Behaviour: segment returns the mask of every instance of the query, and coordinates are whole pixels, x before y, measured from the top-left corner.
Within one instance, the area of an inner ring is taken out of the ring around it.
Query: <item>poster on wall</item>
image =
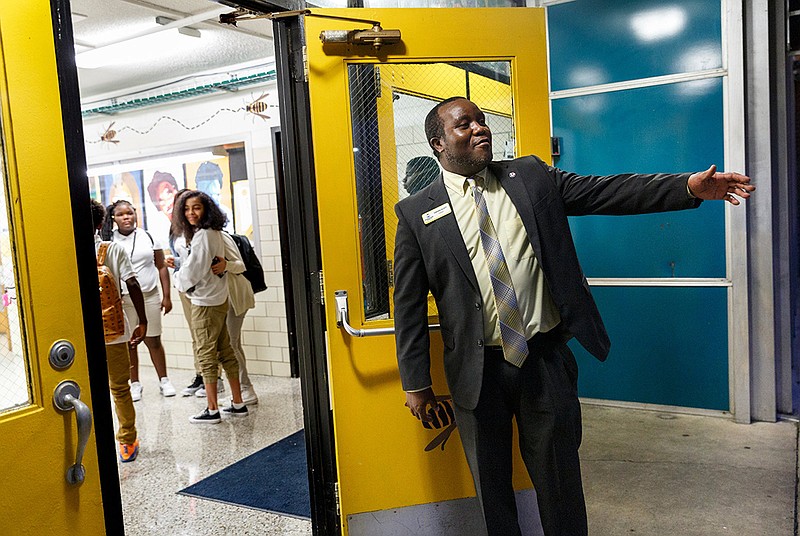
[[[186,186],[183,168],[182,164],[162,164],[155,167],[144,167],[143,174],[147,195],[145,201],[145,212],[147,216],[147,224],[146,228],[158,243],[165,245],[169,243],[169,234],[173,212],[175,194]]]
[[[243,144],[239,143],[195,153],[160,156],[130,163],[92,167],[88,173],[90,196],[107,207],[116,201],[123,199],[131,203],[136,209],[139,226],[148,231],[156,242],[166,246],[169,242],[169,233],[175,205],[175,194],[184,188],[201,190],[209,195],[219,206],[228,219],[225,230],[253,237],[253,225],[250,192],[246,172],[241,179],[231,182],[231,157],[215,154],[230,148],[237,149],[233,157],[244,158]],[[243,160],[239,164],[240,169],[246,169]]]
[[[252,212],[250,202],[250,189],[249,182],[246,180],[237,180],[232,183],[235,232],[238,234],[244,235],[251,239],[254,233],[253,228]]]
[[[115,173],[101,174],[90,178],[90,192],[92,197],[100,202],[106,207],[117,201],[124,200],[129,202],[135,207],[140,208],[144,197],[142,169],[137,169]],[[139,225],[146,226],[146,215],[139,212]]]

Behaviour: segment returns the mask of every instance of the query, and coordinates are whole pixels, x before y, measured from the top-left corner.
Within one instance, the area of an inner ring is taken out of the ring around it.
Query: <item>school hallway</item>
[[[796,533],[797,422],[789,421],[740,425],[718,415],[691,415],[599,405],[591,401],[583,401],[584,435],[581,457],[591,536],[643,535],[658,536],[792,536]],[[144,390],[143,399],[135,404],[142,447],[137,461],[119,466],[126,532],[127,536],[274,535],[299,536],[312,534],[310,521],[177,494],[180,490],[303,428],[302,401],[299,380],[264,376],[251,376],[260,401],[249,417],[214,425],[191,425],[188,416],[204,408],[204,399],[180,396],[180,389],[191,379],[188,371],[171,370],[171,376],[179,394],[173,398],[161,398],[152,368],[143,364],[141,374]],[[439,536],[411,530],[406,526],[387,524],[385,533],[367,536]]]

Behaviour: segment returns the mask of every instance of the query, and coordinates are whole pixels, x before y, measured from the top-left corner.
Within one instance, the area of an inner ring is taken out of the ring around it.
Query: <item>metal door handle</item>
[[[335,292],[337,327],[343,330],[351,336],[356,337],[364,337],[386,335],[394,335],[396,329],[392,328],[373,328],[355,329],[349,323],[348,301],[347,298],[348,294],[346,290],[337,290]],[[427,327],[431,330],[438,330],[441,328],[440,324],[431,324]]]
[[[60,411],[65,412],[75,410],[78,433],[78,441],[75,464],[67,469],[66,480],[73,485],[82,483],[85,478],[85,467],[81,464],[92,427],[92,419],[91,410],[80,398],[80,388],[74,381],[68,380],[60,383],[55,389],[53,397],[54,404]]]

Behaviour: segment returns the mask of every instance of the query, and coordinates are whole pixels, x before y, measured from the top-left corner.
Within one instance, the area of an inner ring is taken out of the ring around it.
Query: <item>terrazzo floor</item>
[[[580,453],[591,536],[614,536],[633,533],[651,536],[751,536],[760,535],[779,536],[796,534],[797,422],[738,424],[721,416],[687,415],[590,404],[584,404],[584,441]],[[310,521],[180,495],[176,492],[303,428],[300,385],[297,379],[252,376],[260,402],[246,419],[223,420],[220,425],[192,425],[187,417],[203,409],[204,399],[178,396],[165,399],[159,393],[154,370],[143,366],[141,371],[144,387],[143,399],[136,404],[141,446],[138,460],[119,466],[126,532],[127,536],[193,536],[260,535],[311,536]],[[189,371],[175,371],[171,376],[178,390],[191,380]],[[433,536],[405,530],[396,533],[384,527],[381,531],[362,534]]]
[[[197,425],[189,423],[188,418],[205,407],[205,399],[181,396],[180,390],[191,381],[191,371],[171,371],[170,376],[178,392],[177,397],[165,398],[160,395],[155,372],[152,368],[141,366],[140,375],[144,390],[142,400],[135,403],[141,452],[134,462],[119,465],[126,536],[263,535],[302,536],[312,534],[310,521],[272,514],[229,504],[178,495],[178,491],[303,428],[302,404],[299,380],[264,376],[251,376],[260,403],[251,408],[251,416],[241,419],[228,419],[217,425]]]

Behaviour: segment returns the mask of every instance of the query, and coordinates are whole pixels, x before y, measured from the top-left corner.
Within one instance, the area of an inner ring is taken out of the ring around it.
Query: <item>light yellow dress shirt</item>
[[[522,319],[526,340],[538,333],[549,331],[560,322],[560,316],[551,296],[542,271],[517,210],[498,180],[485,168],[478,175],[478,187],[483,189],[483,194],[509,269]],[[455,216],[470,258],[481,291],[485,345],[500,345],[501,341],[497,310],[487,263],[481,242],[478,217],[471,189],[465,177],[443,170],[445,184]]]

